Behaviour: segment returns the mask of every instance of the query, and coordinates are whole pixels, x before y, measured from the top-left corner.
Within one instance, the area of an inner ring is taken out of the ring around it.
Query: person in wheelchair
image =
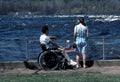
[[[47,25],[46,27],[46,25],[42,27],[42,35],[40,37],[40,42],[42,49],[43,52],[49,50],[55,50],[61,48],[61,46],[60,46],[51,39],[55,37],[48,36],[49,30]],[[67,54],[63,48],[62,53],[64,57],[65,57],[68,62],[68,65],[72,65],[73,66],[77,65],[77,63],[71,59],[70,58]],[[51,43],[54,47],[55,46],[56,47],[52,48],[50,46]]]

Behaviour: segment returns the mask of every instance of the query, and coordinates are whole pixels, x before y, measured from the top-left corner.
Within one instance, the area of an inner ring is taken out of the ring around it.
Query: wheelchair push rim
[[[46,70],[55,70],[58,66],[58,58],[56,53],[51,51],[46,51],[44,52],[39,54],[38,61],[39,66],[43,69]]]

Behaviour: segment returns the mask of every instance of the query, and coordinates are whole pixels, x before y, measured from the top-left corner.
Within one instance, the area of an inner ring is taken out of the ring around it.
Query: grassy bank
[[[120,82],[120,75],[107,75],[95,73],[83,73],[73,72],[71,73],[48,73],[32,75],[4,75],[0,76],[0,82]]]

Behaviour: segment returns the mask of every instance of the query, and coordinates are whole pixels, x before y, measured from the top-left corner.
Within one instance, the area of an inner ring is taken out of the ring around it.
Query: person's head
[[[49,30],[47,25],[44,25],[42,28],[42,33],[47,34],[48,34],[48,30]]]
[[[85,25],[84,18],[85,17],[82,17],[78,19],[78,25],[80,23],[84,25]]]

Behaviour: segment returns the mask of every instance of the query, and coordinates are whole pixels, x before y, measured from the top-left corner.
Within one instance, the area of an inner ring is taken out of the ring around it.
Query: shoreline
[[[120,60],[99,60],[95,61],[87,61],[87,66],[89,66],[85,69],[83,68],[77,69],[73,69],[59,70],[48,70],[50,71],[41,70],[39,66],[36,61],[29,61],[26,63],[25,61],[21,61],[7,62],[0,62],[0,73],[3,74],[20,74],[18,73],[23,74],[27,74],[42,73],[47,73],[54,72],[52,73],[56,72],[58,73],[62,71],[63,72],[67,72],[71,71],[72,72],[76,72],[78,70],[81,72],[84,72],[89,73],[89,72],[93,73],[100,72],[104,74],[104,73],[106,74],[110,73],[111,74],[120,74]],[[82,62],[81,60],[80,63]],[[109,70],[114,70],[112,71]],[[104,71],[106,72],[103,72]],[[114,71],[116,72],[113,72]]]

